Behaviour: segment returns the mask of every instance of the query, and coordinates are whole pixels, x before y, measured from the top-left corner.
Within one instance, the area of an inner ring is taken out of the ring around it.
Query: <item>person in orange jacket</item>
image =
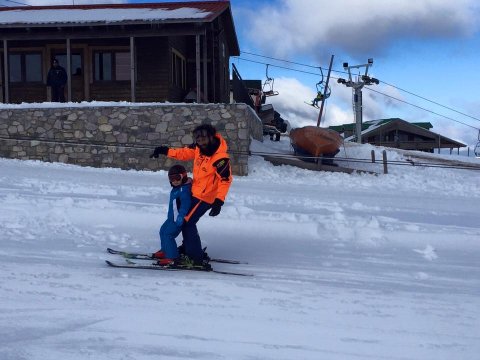
[[[193,161],[192,203],[186,217],[182,228],[183,242],[183,251],[188,258],[196,264],[203,264],[204,254],[196,225],[200,218],[210,209],[209,216],[217,216],[220,212],[232,182],[231,166],[226,142],[211,124],[203,124],[193,129],[194,144],[183,148],[170,148],[166,146],[157,146],[150,157],[158,158],[161,154],[182,161]]]

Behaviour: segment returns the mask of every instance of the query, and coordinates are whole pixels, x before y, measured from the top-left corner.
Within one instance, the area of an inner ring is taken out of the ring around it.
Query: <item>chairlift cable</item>
[[[380,91],[368,87],[363,88],[374,92],[383,95],[392,99],[412,106],[428,112],[433,114],[447,119],[464,125],[475,129],[479,129],[476,127],[471,125],[444,115],[438,113],[420,106],[384,93]],[[271,66],[280,68],[292,71],[295,71],[312,75],[318,76],[318,74],[301,70],[294,69],[277,65],[268,64]],[[239,58],[239,60],[247,61],[265,65],[265,63],[257,61]],[[339,79],[334,77],[330,77],[333,79]],[[353,105],[353,98],[352,100],[352,107]]]
[[[63,140],[53,140],[24,136],[8,137],[0,136],[0,140],[11,141],[37,141],[41,143],[60,144],[76,146],[108,147],[115,148],[124,148],[142,150],[153,150],[157,146],[149,144],[135,144],[123,143],[117,144],[98,141],[93,142],[89,141],[87,142]],[[229,154],[263,156],[274,156],[280,158],[299,158],[320,159],[361,163],[371,163],[371,159],[363,159],[343,157],[335,157],[309,156],[289,154],[285,154],[270,152],[240,151],[234,151],[230,150]],[[476,170],[480,170],[480,167],[470,166],[466,165],[462,166],[456,165],[448,165],[436,163],[426,163],[397,160],[388,160],[386,164],[395,165],[403,165],[455,169]]]
[[[324,68],[320,66],[318,66],[306,64],[301,63],[277,58],[253,53],[244,51],[240,52],[243,54],[251,55],[255,56],[269,59],[292,64],[300,66],[308,67],[313,68],[317,68],[321,70],[328,70],[328,68]],[[332,71],[343,74],[347,74],[349,73],[342,70],[336,70],[332,69]],[[254,61],[252,60],[242,59],[248,61]]]
[[[425,108],[397,98],[393,96],[383,93],[377,90],[375,90],[369,87],[365,87],[366,90],[372,91],[390,98],[401,102],[418,108],[425,111],[429,112],[433,114],[447,119],[464,125],[478,130],[480,128],[478,128],[474,126],[454,119],[445,115],[440,114],[431,110]]]
[[[364,87],[369,90],[385,96],[397,101],[416,107],[422,110],[430,113],[444,118],[475,129],[479,129],[474,126],[441,114],[425,108],[397,98],[377,90],[375,90],[369,87]],[[269,65],[280,68],[292,71],[296,71],[299,72],[318,76],[318,74],[301,70],[275,65],[269,64]],[[237,59],[252,62],[260,64],[265,64],[265,63],[253,60],[239,58]],[[471,117],[469,115],[456,111],[460,114]],[[383,81],[381,82],[385,84],[391,86],[393,86]],[[431,101],[427,99],[419,96],[421,98],[427,101]],[[480,141],[478,145],[479,147],[479,153],[480,151]],[[448,107],[443,106],[448,109],[454,110]],[[331,77],[334,79],[339,79],[335,77]],[[436,102],[432,101],[430,102],[437,104]],[[352,108],[353,106],[353,97],[352,100]],[[418,96],[412,93],[410,93],[413,95]],[[352,110],[355,111],[355,109]]]
[[[447,106],[432,100],[426,98],[420,95],[418,95],[409,91],[396,86],[388,83],[382,80],[381,82],[384,84],[394,88],[401,91],[405,92],[409,94],[420,98],[424,100],[432,103],[436,105],[440,106],[449,110],[457,113],[470,118],[477,121],[480,121],[480,118],[475,117],[465,113],[459,111]]]
[[[434,104],[442,107],[446,109],[480,122],[480,118],[473,116],[457,110],[451,107],[447,106],[435,101],[396,86],[385,81],[381,80],[381,83],[411,95],[419,98],[423,100]],[[313,68],[324,69],[320,66],[314,66],[290,61],[251,53],[243,52],[243,53],[256,56],[267,58],[274,60],[281,61],[294,64],[296,65],[309,67]],[[302,73],[314,75],[319,75],[314,73],[306,71],[270,64],[272,66],[292,71],[296,71]],[[238,57],[239,60],[243,60],[260,64],[265,64],[265,63],[253,60]],[[333,72],[344,74],[349,74],[346,72],[332,69]],[[400,100],[394,97],[390,96],[391,98],[411,105],[410,103]],[[331,76],[332,79],[337,79],[339,78]],[[389,96],[378,91],[377,92],[387,96]],[[423,108],[420,109],[430,111]],[[465,125],[467,124],[461,123]]]
[[[334,157],[311,156],[299,155],[285,154],[262,152],[249,152],[248,151],[249,155],[268,156],[274,156],[280,158],[292,159],[293,158],[305,158],[315,160],[319,159],[341,161],[357,163],[372,163],[371,159],[365,159]],[[387,164],[392,165],[419,166],[423,167],[442,168],[460,169],[471,170],[475,170],[480,171],[480,167],[471,166],[467,165],[447,165],[439,163],[414,162],[402,160],[387,160]],[[233,151],[230,153],[237,154],[243,154],[246,152],[238,151]],[[378,164],[383,163],[379,161]]]
[[[25,6],[32,6],[32,5],[25,3],[17,1],[11,0],[3,0],[3,1],[12,3]]]
[[[480,130],[480,129],[472,125],[466,123],[438,113],[420,106],[411,103],[404,100],[399,99],[395,97],[373,89],[369,87],[365,88],[369,90],[385,96],[397,101],[416,107],[422,110],[469,127]],[[426,101],[442,107],[449,110],[470,118],[474,120],[480,121],[480,119],[462,112],[419,95],[383,81],[381,81],[384,85],[390,86]],[[284,61],[290,63],[303,66],[314,67],[310,65],[303,64],[261,55],[251,53],[247,53],[253,55],[267,58],[280,61]],[[281,66],[277,65],[269,64],[268,65],[292,71],[295,71],[307,74],[318,75],[313,73],[301,70]],[[253,60],[245,59],[238,57],[239,60],[243,60],[260,64],[265,64],[265,63]],[[475,148],[479,148],[478,152],[480,152],[480,138],[479,142]],[[323,75],[322,67],[315,67],[315,68],[319,68]],[[331,79],[339,79],[332,76]],[[339,71],[333,70],[331,70],[337,72]]]
[[[280,59],[263,55],[256,54],[244,51],[241,51],[241,53],[255,56],[269,59],[279,61],[293,64],[301,66],[309,67],[314,68],[319,68],[319,66],[316,66],[304,64],[287,60]]]
[[[308,74],[318,76],[319,74],[317,73],[301,70],[287,67],[278,65],[270,64],[269,63],[270,66],[279,68],[292,71]],[[239,57],[235,57],[238,59],[236,60],[240,60],[255,63],[265,65],[267,65],[268,64],[263,62],[247,59],[246,59]],[[314,67],[318,69],[320,67]]]

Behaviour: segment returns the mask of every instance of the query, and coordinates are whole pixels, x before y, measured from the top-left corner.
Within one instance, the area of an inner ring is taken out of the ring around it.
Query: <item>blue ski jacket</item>
[[[192,191],[191,192],[192,182],[190,178],[189,178],[186,183],[180,186],[172,188],[170,195],[169,204],[168,214],[167,218],[178,226],[182,226],[185,217],[190,208],[191,203]]]

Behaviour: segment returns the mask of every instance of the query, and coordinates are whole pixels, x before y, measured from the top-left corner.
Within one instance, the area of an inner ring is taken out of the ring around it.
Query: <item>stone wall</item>
[[[177,161],[161,156],[157,159],[148,158],[155,146],[164,145],[179,147],[193,143],[192,132],[193,128],[202,123],[210,123],[224,136],[229,146],[233,173],[237,175],[248,175],[248,154],[251,138],[262,141],[262,123],[249,106],[243,104],[131,104],[123,106],[113,103],[103,106],[87,103],[82,104],[59,104],[55,108],[32,104],[27,108],[23,105],[13,105],[0,108],[0,157],[20,159],[34,159],[51,162],[58,162],[97,167],[116,167],[124,169],[151,170],[166,169]],[[190,163],[185,163],[186,168],[191,170]]]

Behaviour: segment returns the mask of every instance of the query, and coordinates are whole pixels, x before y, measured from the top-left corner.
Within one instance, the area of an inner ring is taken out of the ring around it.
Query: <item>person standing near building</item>
[[[180,148],[170,148],[166,146],[156,147],[150,157],[158,158],[160,154],[182,161],[193,161],[192,199],[190,209],[184,219],[184,223],[182,228],[183,242],[182,246],[187,259],[198,265],[204,265],[204,254],[196,225],[200,218],[209,210],[209,216],[217,216],[220,212],[233,179],[232,176],[227,143],[211,124],[202,124],[193,130],[194,143],[188,147]]]
[[[51,86],[51,102],[65,102],[65,97],[64,93],[65,85],[67,81],[67,74],[64,68],[60,66],[56,57],[53,61],[52,66],[49,71],[47,77],[47,86]]]

